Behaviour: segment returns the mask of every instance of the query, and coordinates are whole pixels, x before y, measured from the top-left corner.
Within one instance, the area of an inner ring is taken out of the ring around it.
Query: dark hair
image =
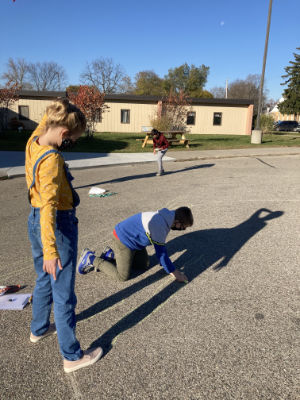
[[[175,210],[175,219],[180,222],[188,225],[191,226],[193,225],[193,217],[191,209],[188,207],[180,207]]]
[[[156,129],[152,129],[151,134],[154,135],[159,135],[162,133],[160,132]]]

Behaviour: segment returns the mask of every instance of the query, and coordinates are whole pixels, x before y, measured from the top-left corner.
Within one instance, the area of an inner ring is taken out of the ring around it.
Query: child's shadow
[[[79,189],[86,188],[99,185],[101,184],[116,183],[139,179],[143,179],[156,176],[156,172],[150,172],[152,173],[141,174],[137,174],[129,176],[122,177],[105,181],[100,182],[96,182],[94,183],[81,186],[74,187],[75,190]],[[166,175],[177,174],[177,173],[200,169],[213,167],[216,164],[210,164],[206,163],[208,164],[193,165],[195,166],[187,167],[183,168],[183,169],[167,171],[163,174]]]
[[[169,242],[167,247],[170,255],[177,252],[183,252],[175,262],[179,266],[185,265],[185,272],[190,282],[208,268],[212,266],[215,271],[219,271],[228,264],[231,259],[249,239],[266,226],[267,221],[282,216],[284,212],[280,211],[273,212],[267,209],[262,208],[254,213],[249,219],[233,228],[226,228],[203,230],[193,232],[181,235]],[[150,299],[124,317],[91,344],[91,347],[100,346],[104,349],[104,355],[112,348],[113,340],[120,334],[136,325],[153,312],[156,308],[167,300],[181,288],[183,284],[176,281],[172,281]],[[160,270],[150,276],[95,304],[88,309],[80,313],[77,317],[78,321],[82,320],[98,313],[135,293],[139,290],[155,282],[163,277],[164,272]],[[267,214],[261,217],[262,212]]]
[[[273,212],[267,209],[263,208],[255,212],[249,219],[238,225],[232,228],[223,228],[203,230],[198,231],[179,236],[168,243],[168,251],[169,255],[178,252],[184,251],[175,262],[180,266],[185,265],[186,272],[189,276],[189,279],[194,278],[207,268],[213,266],[214,270],[218,271],[225,267],[233,257],[249,239],[266,226],[267,221],[282,216],[284,212],[280,211]]]

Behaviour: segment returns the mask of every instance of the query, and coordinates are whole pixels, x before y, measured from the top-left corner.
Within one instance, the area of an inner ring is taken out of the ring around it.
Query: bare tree
[[[228,90],[228,98],[235,99],[248,99],[254,101],[254,114],[258,113],[257,112],[258,102],[259,98],[260,80],[260,74],[249,74],[245,80],[236,80],[229,85]],[[266,100],[266,90],[263,96],[263,106]]]
[[[225,93],[226,95],[225,91],[226,93],[225,87],[219,86],[221,87],[214,87],[210,89],[210,91],[212,94],[214,98],[225,98]]]
[[[21,58],[14,60],[13,58],[9,58],[7,63],[6,66],[7,67],[6,72],[4,72],[0,77],[4,80],[7,85],[8,83],[17,85],[19,89],[32,89],[32,85],[28,82],[28,63],[24,60],[26,59]]]
[[[42,91],[61,90],[65,89],[66,85],[66,73],[63,67],[54,62],[45,62],[41,63],[40,62],[36,63],[32,63],[28,65],[28,71],[30,78],[30,82],[35,90]]]
[[[133,83],[130,77],[126,75],[126,76],[123,77],[120,84],[119,85],[119,93],[124,93],[129,94],[134,93],[135,88]]]
[[[257,96],[257,92],[259,88],[260,80],[260,75],[258,74],[249,74],[245,80],[238,79],[231,83],[228,88],[228,97],[231,98],[238,98],[242,99],[243,98],[252,99]]]
[[[81,75],[81,81],[86,85],[93,86],[99,89],[103,93],[115,93],[122,90],[122,86],[124,82],[126,75],[123,68],[120,64],[115,64],[112,58],[99,58],[87,64],[86,68]]]

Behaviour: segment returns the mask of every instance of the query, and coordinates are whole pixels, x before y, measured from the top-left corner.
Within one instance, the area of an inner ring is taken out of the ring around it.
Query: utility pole
[[[228,80],[226,79],[225,93],[225,97],[227,100],[228,96]]]
[[[259,97],[258,107],[257,114],[257,118],[256,122],[255,131],[251,132],[254,133],[260,131],[260,123],[262,107],[262,100],[263,92],[264,80],[266,61],[267,56],[268,44],[270,25],[271,19],[272,5],[272,1],[274,0],[269,0],[269,3],[268,18],[266,35],[265,44],[263,62],[261,78],[260,82]],[[261,132],[260,135],[260,141],[258,142],[252,142],[252,137],[251,139],[251,143],[261,143]]]

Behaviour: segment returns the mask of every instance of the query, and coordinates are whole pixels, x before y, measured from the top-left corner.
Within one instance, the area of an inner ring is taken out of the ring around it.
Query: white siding
[[[157,109],[157,104],[133,103],[126,103],[120,102],[118,103],[109,101],[105,103],[109,108],[102,115],[102,122],[96,124],[96,130],[100,132],[141,132],[143,126],[151,126],[150,119],[154,116]],[[130,110],[130,124],[121,123],[121,109]]]
[[[235,106],[213,105],[198,105],[191,107],[191,111],[196,112],[195,121],[195,125],[189,125],[187,126],[190,133],[201,134],[221,134],[242,135],[246,133],[246,129],[248,112],[248,106]],[[222,113],[222,122],[220,126],[214,125],[213,124],[214,113]]]

